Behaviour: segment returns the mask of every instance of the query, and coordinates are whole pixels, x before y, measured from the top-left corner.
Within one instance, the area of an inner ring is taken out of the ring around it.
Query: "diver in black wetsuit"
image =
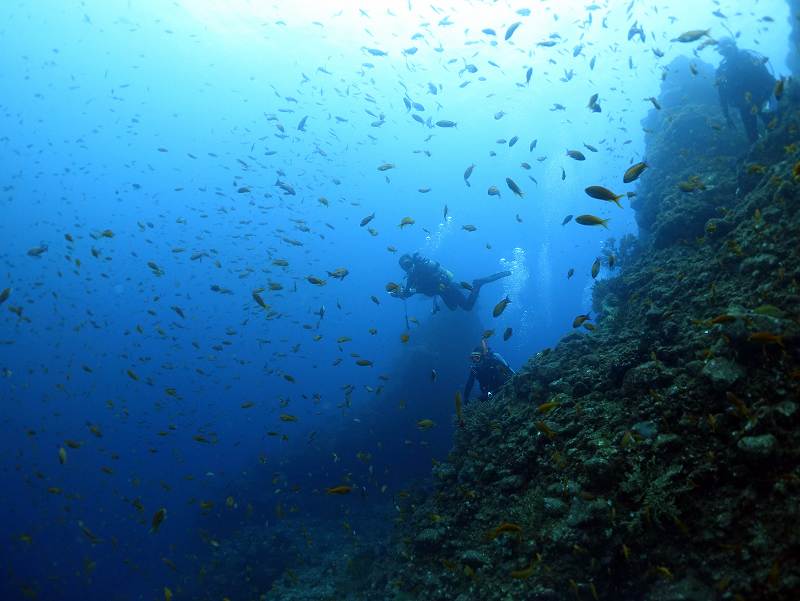
[[[461,308],[467,311],[472,309],[477,299],[481,286],[486,284],[511,275],[511,271],[504,271],[482,278],[473,281],[469,295],[465,294],[453,280],[453,274],[445,269],[437,262],[415,253],[413,255],[403,254],[399,260],[400,267],[406,272],[406,282],[403,288],[392,293],[393,296],[404,299],[412,296],[417,292],[434,298],[434,303],[437,296],[441,298],[447,307],[451,310]]]
[[[766,59],[750,51],[738,49],[735,42],[730,38],[724,38],[718,41],[717,49],[723,58],[716,72],[716,79],[721,107],[729,127],[734,125],[728,107],[738,109],[748,138],[752,144],[758,137],[758,116],[766,123],[770,114],[764,111],[765,105],[770,98],[776,82],[766,66]]]
[[[513,376],[514,372],[498,353],[491,351],[484,340],[481,345],[474,348],[470,356],[471,360],[470,372],[465,386],[463,398],[465,402],[468,401],[475,381],[477,378],[481,392],[480,400],[486,400]]]

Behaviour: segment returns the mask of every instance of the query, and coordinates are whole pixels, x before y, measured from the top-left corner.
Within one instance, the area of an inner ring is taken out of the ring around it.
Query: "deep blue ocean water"
[[[454,393],[465,385],[471,350],[490,329],[489,344],[515,368],[571,331],[574,316],[591,311],[591,267],[610,242],[638,232],[628,198],[619,207],[586,196],[584,187],[601,184],[620,194],[637,190],[621,174],[643,157],[643,120],[670,61],[680,54],[715,66],[720,60],[713,48],[670,41],[685,31],[710,28],[708,39],[735,35],[740,46],[764,54],[776,74],[786,73],[788,6],[783,2],[595,2],[307,3],[192,0],[168,1],[8,2],[0,6],[0,240],[0,290],[11,289],[0,307],[1,599],[158,599],[202,574],[219,543],[246,525],[269,531],[284,520],[336,530],[393,510],[393,497],[426,481],[433,460],[448,454],[454,429]],[[473,312],[452,312],[419,295],[404,302],[386,294],[387,282],[403,283],[398,257],[414,251],[438,260],[460,283],[509,268],[512,277],[484,286]],[[610,218],[608,229],[561,223],[567,214]],[[342,484],[354,487],[349,496],[326,495],[324,489]],[[495,319],[491,309],[507,294],[512,303]],[[167,518],[152,532],[153,516],[163,507]],[[525,193],[516,198],[505,179],[511,177]],[[349,270],[343,280],[327,275],[339,267]],[[598,280],[613,273],[604,257]],[[566,150],[580,150],[586,160],[570,159]],[[586,105],[598,93],[599,113]]]

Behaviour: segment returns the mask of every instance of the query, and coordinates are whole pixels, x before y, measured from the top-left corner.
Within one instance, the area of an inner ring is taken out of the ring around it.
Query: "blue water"
[[[0,311],[0,392],[2,401],[0,550],[2,599],[154,599],[197,580],[220,542],[247,524],[269,530],[282,520],[354,526],[367,507],[391,512],[393,495],[424,483],[433,459],[445,457],[453,436],[453,396],[467,377],[469,352],[487,328],[497,330],[488,342],[515,368],[571,331],[574,316],[591,311],[591,266],[609,239],[637,233],[628,199],[621,209],[583,194],[588,185],[604,185],[621,194],[637,188],[621,182],[625,168],[644,157],[641,121],[652,107],[666,64],[699,46],[669,42],[685,30],[707,28],[717,37],[739,32],[739,46],[764,53],[776,73],[786,73],[787,3],[763,0],[748,10],[735,1],[679,3],[610,2],[588,9],[584,2],[393,4],[320,3],[90,0],[72,4],[46,0],[35,3],[9,1],[0,6],[0,187],[0,289],[12,288]],[[397,257],[415,251],[439,261],[461,282],[509,268],[513,276],[485,287],[472,313],[433,312],[430,298],[394,299],[383,288],[402,279]],[[565,215],[586,213],[610,219],[609,229],[561,223]],[[353,485],[351,496],[333,498],[323,489],[345,483]],[[411,115],[454,122],[453,129],[419,124]],[[269,309],[258,306],[251,294],[272,281],[284,288],[260,292]],[[500,318],[492,318],[492,307],[507,294],[512,302]],[[626,37],[635,21],[644,27],[646,42]],[[153,516],[163,506],[168,515],[156,532],[150,532]],[[711,46],[695,58],[716,65],[719,59]],[[510,176],[526,194],[517,199],[504,182]],[[341,282],[326,275],[340,266],[350,271]],[[593,93],[599,93],[600,113],[586,108]],[[585,162],[566,157],[566,149],[582,150]],[[432,418],[437,426],[422,432],[415,423]],[[292,185],[295,195],[284,195],[275,179]],[[503,34],[516,21],[522,23],[508,41]],[[327,279],[323,287],[308,283],[308,275]],[[404,96],[426,110],[406,110]],[[358,367],[351,352],[374,363]],[[375,219],[365,228],[358,223],[374,211]],[[462,174],[474,163],[468,187]],[[614,275],[604,263],[599,279]],[[416,222],[400,229],[404,216]]]

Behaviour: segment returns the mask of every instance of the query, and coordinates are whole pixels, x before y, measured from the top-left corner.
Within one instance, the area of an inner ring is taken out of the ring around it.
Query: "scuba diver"
[[[434,298],[434,313],[439,310],[436,297],[441,297],[448,309],[453,310],[459,307],[467,311],[472,309],[477,299],[481,286],[486,284],[511,275],[511,271],[503,271],[486,277],[473,280],[469,295],[465,294],[453,280],[453,274],[441,267],[438,262],[414,253],[413,255],[403,254],[399,260],[400,267],[406,272],[406,282],[404,288],[391,292],[392,296],[404,299],[411,297],[417,292]]]
[[[733,128],[734,124],[729,112],[729,107],[738,109],[748,138],[752,144],[758,137],[758,128],[757,117],[760,116],[765,125],[770,114],[764,111],[765,105],[771,98],[776,82],[766,66],[767,59],[749,51],[738,49],[734,40],[730,38],[724,38],[718,41],[717,49],[723,58],[716,72],[716,81],[721,107],[728,125]]]
[[[465,386],[463,398],[465,402],[468,401],[476,378],[481,390],[480,400],[486,400],[516,373],[511,369],[503,358],[497,353],[492,351],[483,339],[480,346],[475,347],[470,355],[471,363],[469,376]]]

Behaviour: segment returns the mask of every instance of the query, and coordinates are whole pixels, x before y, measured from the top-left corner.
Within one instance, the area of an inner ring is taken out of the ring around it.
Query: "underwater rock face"
[[[767,457],[772,454],[778,442],[776,438],[771,433],[758,436],[750,436],[744,437],[737,442],[737,447],[741,450],[750,455],[760,457]]]
[[[554,349],[533,356],[508,387],[489,402],[467,406],[449,458],[433,468],[435,489],[402,506],[396,545],[373,564],[369,599],[483,600],[530,599],[593,599],[703,600],[719,598],[793,598],[800,585],[800,565],[793,550],[800,546],[800,532],[785,529],[797,520],[796,499],[800,492],[797,455],[800,444],[800,354],[798,350],[800,289],[800,160],[787,141],[800,135],[800,107],[783,97],[783,119],[748,149],[740,137],[707,126],[719,117],[715,99],[707,91],[683,106],[672,89],[674,113],[648,137],[648,155],[654,163],[635,200],[644,239],[616,277],[595,284],[593,306],[604,310],[591,334],[568,333]],[[736,190],[751,164],[763,165],[759,176]]]
[[[726,390],[742,378],[745,374],[744,370],[733,362],[724,358],[714,358],[707,363],[703,369],[702,373],[708,378],[714,387],[720,390]]]
[[[699,75],[691,76],[689,59],[681,56],[673,60],[667,68],[669,75],[662,83],[659,99],[662,110],[651,110],[641,124],[645,129],[649,172],[647,177],[640,180],[636,197],[632,201],[641,238],[663,248],[681,239],[690,239],[703,234],[705,222],[717,216],[721,198],[735,196],[737,181],[732,167],[745,148],[746,141],[740,131],[723,127],[724,121],[716,91],[709,83],[714,81],[715,71],[711,65],[701,62],[695,64]],[[699,173],[697,157],[701,157],[715,170]]]
[[[355,598],[366,601],[473,601],[609,599],[663,601],[725,599],[796,599],[800,584],[800,531],[786,526],[798,522],[800,430],[800,244],[800,151],[790,145],[800,137],[799,88],[790,81],[781,105],[782,119],[747,148],[740,134],[712,127],[719,118],[716,96],[690,79],[685,90],[666,83],[664,107],[673,113],[651,117],[647,154],[653,163],[634,203],[643,234],[615,276],[596,283],[592,292],[598,327],[588,334],[569,331],[555,348],[538,353],[491,402],[467,404],[448,459],[435,463],[430,488],[396,502],[397,530],[390,544],[372,558],[356,594],[341,578],[329,598]],[[311,569],[305,579],[324,577]]]

